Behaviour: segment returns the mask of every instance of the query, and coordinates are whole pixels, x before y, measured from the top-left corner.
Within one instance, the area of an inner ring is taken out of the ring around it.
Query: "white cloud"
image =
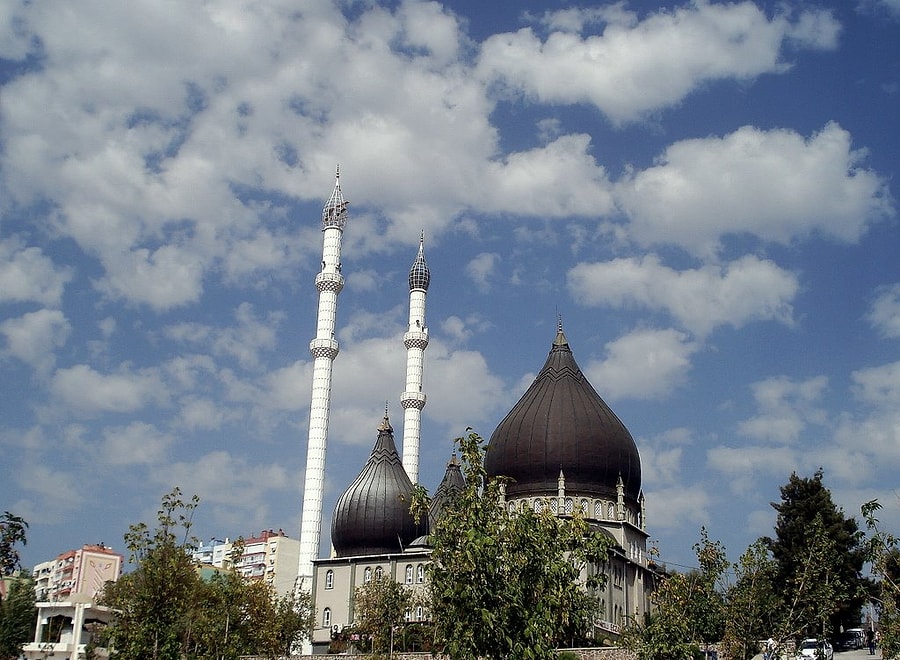
[[[167,488],[178,484],[185,493],[198,494],[206,517],[211,518],[215,529],[232,529],[244,534],[272,525],[269,503],[275,493],[282,497],[286,493],[292,493],[295,485],[294,476],[289,474],[283,466],[275,464],[253,464],[243,457],[234,456],[226,451],[212,451],[193,461],[159,465],[153,468],[150,477],[153,482]],[[222,488],[223,475],[228,475],[228,488]]]
[[[39,523],[46,524],[60,523],[68,515],[82,507],[85,501],[85,490],[76,473],[57,470],[48,464],[24,463],[16,472],[16,482],[21,490],[22,498],[13,509],[32,525]]]
[[[709,520],[709,508],[711,504],[711,498],[699,485],[689,488],[682,486],[649,490],[645,492],[647,505],[647,522],[648,528],[663,531],[694,527],[698,528]]]
[[[133,422],[127,426],[117,427],[109,427],[103,430],[103,442],[97,449],[97,456],[102,463],[115,466],[146,465],[153,465],[158,464],[166,457],[167,451],[174,441],[174,437],[167,433],[163,433],[153,425],[142,422]]]
[[[797,276],[780,268],[772,262],[749,255],[723,266],[710,265],[697,269],[677,271],[663,265],[657,256],[652,254],[641,258],[627,258],[598,263],[581,263],[572,268],[567,275],[568,288],[577,302],[587,306],[608,305],[619,308],[639,306],[668,312],[685,328],[701,338],[718,326],[726,324],[739,328],[751,321],[774,320],[788,324],[792,323],[792,302],[799,288]]]
[[[483,252],[477,255],[466,264],[465,272],[468,277],[482,293],[488,292],[493,288],[492,286],[496,281],[496,270],[501,258],[499,254]]]
[[[881,335],[888,338],[900,338],[900,284],[892,284],[880,288],[868,314],[867,318]]]
[[[8,319],[0,323],[0,333],[6,337],[7,346],[1,354],[15,357],[31,365],[38,373],[45,374],[53,368],[56,358],[55,351],[64,345],[71,331],[71,325],[60,310],[44,309],[28,313],[16,319]]]
[[[819,406],[823,394],[828,385],[828,377],[820,376],[797,382],[783,376],[776,376],[754,383],[751,387],[759,412],[753,417],[739,423],[738,430],[742,435],[757,440],[776,443],[795,443],[809,425],[825,425],[827,418],[826,411]]]
[[[689,340],[685,334],[672,329],[639,329],[606,344],[606,357],[602,361],[592,360],[584,370],[590,382],[603,383],[604,398],[611,400],[630,398],[646,399],[665,398],[676,387],[684,381],[691,366],[690,357],[698,348],[697,344]]]
[[[480,197],[474,203],[483,211],[532,215],[548,218],[556,218],[574,215],[593,217],[604,215],[614,211],[612,188],[604,168],[598,165],[590,153],[590,136],[583,134],[563,135],[544,146],[527,151],[511,153],[502,160],[489,163],[485,168]]]
[[[215,328],[196,323],[182,323],[166,327],[163,332],[166,337],[178,341],[208,347],[213,355],[234,357],[244,369],[254,369],[260,366],[260,352],[275,346],[277,332],[284,317],[284,312],[272,312],[260,319],[251,304],[244,302],[239,305],[235,311],[236,327]]]
[[[628,232],[639,244],[675,244],[697,255],[714,254],[721,238],[727,235],[751,234],[763,240],[784,244],[816,232],[847,242],[857,242],[870,223],[894,214],[893,203],[886,181],[861,165],[866,153],[851,150],[850,134],[833,121],[809,139],[785,129],[765,131],[747,125],[726,136],[686,140],[670,145],[654,166],[623,179],[617,185],[618,200],[630,221]]]
[[[900,406],[900,361],[852,372],[851,376],[854,383],[854,390],[857,398],[867,404],[886,409],[894,409]]]
[[[633,121],[653,111],[676,105],[705,82],[724,79],[752,79],[764,74],[786,71],[782,50],[788,40],[807,48],[834,49],[840,25],[826,12],[803,12],[793,21],[783,14],[770,19],[752,2],[717,4],[702,1],[670,11],[658,11],[639,22],[626,20],[623,12],[604,16],[613,19],[599,35],[582,36],[572,31],[600,18],[595,12],[579,18],[575,11],[555,15],[549,24],[560,29],[541,40],[530,27],[513,33],[495,35],[484,41],[477,70],[488,82],[499,81],[511,89],[550,104],[593,103],[615,123]]]
[[[118,373],[103,374],[86,365],[77,365],[70,368],[57,370],[52,378],[51,389],[54,395],[77,413],[91,414],[102,413],[118,413],[133,412],[151,404],[164,404],[168,398],[165,386],[162,382],[157,371],[153,369],[133,370],[127,366],[122,366]]]
[[[783,482],[789,477],[792,466],[798,465],[796,451],[788,447],[754,446],[719,446],[711,448],[707,451],[707,462],[710,468],[724,474],[728,477],[727,481],[732,492],[747,496],[757,493],[761,475],[776,475]]]
[[[73,278],[71,269],[64,267],[57,267],[49,257],[45,256],[40,248],[24,246],[21,241],[15,238],[0,240],[0,302],[35,302],[54,307],[59,306],[65,286]]]

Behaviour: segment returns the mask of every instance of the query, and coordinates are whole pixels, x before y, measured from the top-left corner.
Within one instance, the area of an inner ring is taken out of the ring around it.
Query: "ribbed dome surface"
[[[443,509],[449,501],[465,489],[466,484],[464,476],[462,474],[460,464],[455,454],[454,454],[447,466],[444,477],[442,479],[431,500],[428,514],[430,523],[433,529],[440,516]]]
[[[641,487],[641,471],[639,454],[631,434],[589,383],[576,363],[561,326],[546,362],[533,383],[492,434],[484,460],[488,476],[505,476],[515,480],[507,485],[507,497],[557,494],[559,472],[564,474],[567,494],[615,496],[617,480],[621,475],[627,499],[637,500]]]
[[[386,415],[370,457],[358,476],[337,501],[333,515],[331,537],[337,557],[395,553],[426,532],[425,525],[417,526],[409,511],[414,486],[405,471],[395,446],[392,428]]]
[[[427,291],[430,283],[430,271],[425,260],[424,253],[424,236],[420,241],[420,245],[419,250],[410,270],[408,279],[410,290],[418,290]]]

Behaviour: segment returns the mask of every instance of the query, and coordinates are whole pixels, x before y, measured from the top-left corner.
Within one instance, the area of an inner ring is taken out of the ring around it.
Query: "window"
[[[424,612],[423,608],[421,605],[416,607],[416,613],[415,620],[418,621],[422,621]]]
[[[416,582],[422,584],[425,580],[425,572],[424,565],[419,564],[416,569]]]
[[[611,520],[615,520],[616,518],[614,505],[610,502],[607,506],[607,518]]]
[[[325,628],[330,628],[331,624],[331,609],[326,607],[323,611],[322,622],[322,626]]]
[[[566,498],[564,504],[565,509],[564,510],[565,514],[570,515],[573,513],[574,507],[574,501],[570,498]]]
[[[594,508],[594,517],[597,519],[602,519],[603,515],[602,506],[602,502],[596,501]]]
[[[325,589],[333,589],[334,585],[334,574],[333,570],[328,570],[325,575]]]
[[[381,566],[377,566],[375,570],[375,576],[376,580],[380,580],[383,576],[383,569]]]
[[[534,511],[538,513],[542,512],[543,508],[543,502],[539,499],[535,499],[533,503],[533,507]]]
[[[413,584],[413,565],[407,565],[405,572],[405,580],[406,584]]]
[[[370,567],[366,567],[364,571],[364,583],[368,583],[371,582],[372,578],[372,570]]]

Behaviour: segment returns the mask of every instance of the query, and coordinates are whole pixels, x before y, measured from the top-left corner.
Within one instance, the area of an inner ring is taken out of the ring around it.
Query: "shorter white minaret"
[[[413,484],[418,483],[420,433],[421,429],[421,412],[426,403],[426,397],[423,391],[424,352],[428,344],[428,331],[425,320],[426,296],[430,281],[430,273],[424,257],[424,231],[421,236],[419,250],[409,273],[409,323],[408,330],[404,335],[404,344],[407,350],[406,385],[400,401],[404,414],[402,464]]]

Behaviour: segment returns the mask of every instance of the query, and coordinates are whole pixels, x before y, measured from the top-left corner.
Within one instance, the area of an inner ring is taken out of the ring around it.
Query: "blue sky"
[[[152,520],[161,495],[175,486],[202,499],[193,530],[202,538],[251,534],[272,527],[299,534],[316,301],[313,281],[321,259],[320,213],[338,164],[351,215],[342,239],[345,288],[338,301],[338,340],[327,462],[324,544],[334,501],[360,470],[375,439],[385,403],[401,438],[408,272],[423,230],[431,273],[420,477],[432,489],[443,473],[453,442],[469,425],[488,437],[543,364],[560,314],[576,358],[592,383],[632,432],[641,451],[649,530],[665,561],[690,566],[701,525],[735,557],[775,522],[771,504],[793,471],[808,477],[820,466],[837,502],[851,516],[869,499],[880,498],[888,527],[900,529],[900,278],[896,176],[900,168],[900,5],[897,1],[631,3],[584,6],[545,2],[180,2],[84,0],[0,5],[0,362],[4,392],[0,404],[0,505],[30,521],[26,565],[89,542],[120,548],[129,523]]]

